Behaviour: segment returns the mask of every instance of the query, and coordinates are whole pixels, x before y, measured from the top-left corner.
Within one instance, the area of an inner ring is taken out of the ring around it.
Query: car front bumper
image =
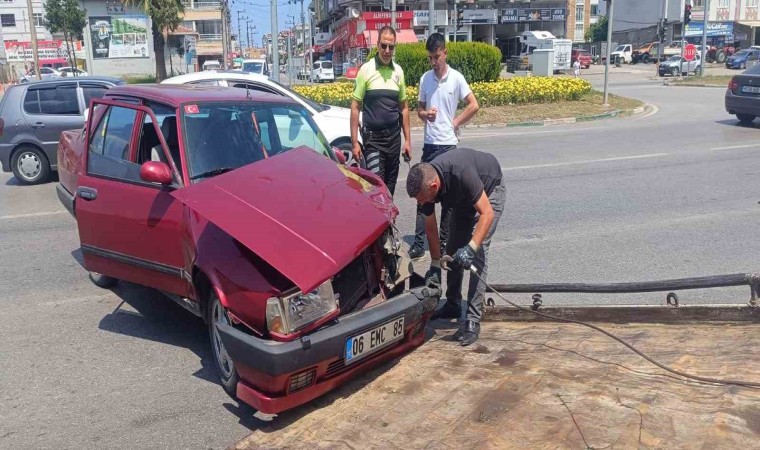
[[[758,116],[760,116],[760,96],[753,97],[751,96],[741,96],[733,94],[730,90],[727,90],[725,97],[725,109],[730,114],[748,114]]]
[[[297,340],[289,342],[277,342],[252,336],[228,325],[216,324],[225,347],[241,377],[236,390],[237,398],[264,413],[275,414],[305,403],[330,391],[360,373],[407,352],[423,343],[425,325],[437,306],[439,296],[428,296],[424,288],[415,288],[373,307],[346,316],[342,316],[334,323]],[[346,365],[343,357],[347,338],[372,329],[400,316],[404,316],[404,337],[399,341],[359,361]],[[292,389],[295,382],[297,389]]]
[[[9,144],[0,144],[0,167],[1,165],[4,172],[11,172],[10,157],[11,153],[13,149],[13,145]]]

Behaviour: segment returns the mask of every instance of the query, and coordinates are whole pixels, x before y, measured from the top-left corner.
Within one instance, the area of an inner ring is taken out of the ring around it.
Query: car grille
[[[329,365],[325,373],[325,377],[328,378],[336,375],[342,372],[347,368],[344,358],[340,358]]]
[[[372,253],[373,245],[368,250],[364,252],[350,263],[333,278],[333,290],[338,296],[341,314],[346,314],[356,309],[360,302],[368,300],[378,292],[380,288],[378,284],[378,270],[375,263],[374,253]]]
[[[288,393],[291,394],[297,392],[306,388],[310,386],[314,383],[316,373],[316,369],[311,369],[311,370],[304,372],[299,373],[295,375],[291,376],[288,389]]]

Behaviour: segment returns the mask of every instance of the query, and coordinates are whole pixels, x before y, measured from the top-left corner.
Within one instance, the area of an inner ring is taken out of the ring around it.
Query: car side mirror
[[[157,183],[163,185],[170,185],[172,182],[171,170],[166,163],[159,161],[147,161],[140,166],[140,178],[144,181],[152,183]]]

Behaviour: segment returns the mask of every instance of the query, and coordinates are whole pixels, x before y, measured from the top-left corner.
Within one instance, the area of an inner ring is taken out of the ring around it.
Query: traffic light
[[[455,17],[456,25],[456,29],[457,31],[462,28],[463,24],[463,7],[461,10],[458,5],[455,5],[455,12],[456,16]]]
[[[686,2],[684,9],[684,25],[686,25],[690,23],[691,19],[691,12],[692,6],[687,3]]]

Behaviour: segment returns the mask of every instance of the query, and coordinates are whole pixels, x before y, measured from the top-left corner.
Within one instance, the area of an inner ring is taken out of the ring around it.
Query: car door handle
[[[31,127],[37,129],[44,128],[45,126],[46,125],[42,122],[38,122],[32,125],[31,126]]]
[[[97,189],[81,186],[77,188],[77,196],[83,199],[89,201],[97,199]]]

